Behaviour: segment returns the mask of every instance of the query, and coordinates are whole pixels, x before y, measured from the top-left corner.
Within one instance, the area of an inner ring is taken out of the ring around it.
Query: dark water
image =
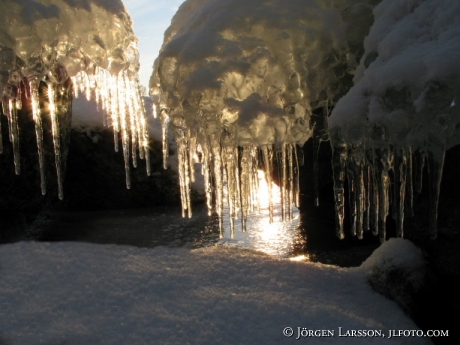
[[[334,234],[334,221],[308,217],[295,208],[293,220],[282,222],[280,215],[280,207],[275,207],[274,223],[270,224],[268,220],[268,211],[264,209],[248,217],[246,232],[241,231],[241,222],[236,219],[234,236],[231,235],[229,217],[224,217],[224,233],[221,239],[217,216],[208,216],[204,205],[194,206],[192,219],[182,218],[180,209],[176,207],[159,207],[144,209],[88,212],[71,212],[59,214],[56,221],[46,228],[30,236],[39,241],[77,241],[104,244],[118,244],[152,248],[158,246],[197,248],[215,245],[235,246],[256,249],[277,257],[288,258],[296,258],[344,266],[357,266],[371,254],[378,244],[360,241],[350,242],[338,240]]]

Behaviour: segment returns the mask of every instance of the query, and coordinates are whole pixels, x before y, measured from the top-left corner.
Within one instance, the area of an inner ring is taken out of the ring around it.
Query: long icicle
[[[56,110],[55,99],[54,85],[49,82],[47,89],[48,89],[48,93],[49,109],[52,126],[52,132],[54,149],[55,157],[55,162],[57,174],[58,190],[58,196],[61,201],[64,197],[63,188],[63,181],[62,168],[61,155],[60,132],[58,115]]]
[[[118,101],[118,107],[122,137],[122,144],[124,160],[126,184],[127,189],[131,189],[130,170],[130,159],[129,144],[128,123],[127,119],[126,88],[124,77],[123,75],[119,75],[117,79]]]
[[[345,184],[347,153],[347,147],[345,142],[338,131],[334,137],[332,149],[333,150],[332,159],[332,163],[334,183],[334,198],[335,204],[336,226],[336,234],[339,239],[343,239],[345,237],[344,230],[345,204],[345,192],[344,188]]]
[[[429,234],[431,239],[437,239],[437,224],[438,208],[440,189],[443,170],[445,156],[445,152],[443,148],[436,148],[434,149],[428,150],[428,155],[427,159],[429,176],[430,200],[429,221]]]
[[[30,94],[31,100],[33,117],[35,124],[35,128],[37,144],[39,161],[40,181],[41,191],[42,195],[46,195],[46,183],[44,155],[43,130],[41,111],[40,107],[39,98],[39,92],[38,88],[39,86],[37,80],[31,80],[29,83]]]
[[[268,186],[269,202],[269,218],[270,224],[273,223],[274,213],[273,197],[272,178],[273,155],[273,149],[267,145],[265,145],[262,149],[263,156],[264,160],[264,169],[266,181]]]

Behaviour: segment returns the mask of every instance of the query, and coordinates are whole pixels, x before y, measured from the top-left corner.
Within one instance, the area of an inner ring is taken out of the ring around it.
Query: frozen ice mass
[[[353,210],[354,219],[353,229],[360,237],[363,229],[371,228],[385,240],[385,220],[390,212],[397,223],[398,236],[403,236],[404,213],[412,214],[413,191],[421,192],[424,165],[428,165],[430,198],[430,238],[437,238],[437,210],[444,159],[446,149],[459,144],[459,127],[460,113],[458,104],[460,87],[460,58],[459,23],[460,5],[459,1],[406,1],[396,3],[384,0],[374,8],[374,22],[364,42],[364,54],[354,76],[354,86],[337,102],[329,121],[331,142],[333,149],[333,164],[338,218],[343,219],[343,188],[345,171],[347,175],[350,193],[349,201]],[[338,236],[343,236],[341,225]]]
[[[147,125],[142,100],[140,96],[137,73],[139,66],[137,39],[132,29],[132,21],[121,0],[45,0],[41,1],[27,0],[0,1],[0,3],[3,9],[0,15],[0,87],[2,91],[2,109],[9,121],[9,138],[14,148],[14,161],[16,174],[20,173],[19,159],[20,155],[19,144],[18,110],[22,109],[24,99],[30,104],[35,122],[40,169],[42,194],[46,194],[46,184],[43,169],[43,137],[42,116],[49,116],[52,121],[52,131],[59,190],[59,199],[63,198],[63,168],[65,161],[61,151],[60,123],[70,121],[73,96],[82,93],[89,99],[94,98],[109,115],[104,124],[113,128],[115,137],[115,148],[118,152],[118,135],[121,134],[126,173],[126,186],[130,187],[130,165],[136,166],[137,157],[149,159]]]
[[[428,166],[430,198],[430,236],[435,239],[437,230],[437,211],[445,150],[460,143],[459,122],[460,3],[455,0],[290,0],[187,0],[180,7],[164,35],[164,42],[150,78],[150,95],[162,124],[164,166],[167,166],[171,138],[176,141],[183,216],[192,217],[191,186],[195,179],[195,163],[201,163],[209,214],[216,212],[222,225],[223,213],[228,213],[233,231],[235,220],[240,219],[244,231],[248,214],[257,209],[260,176],[266,180],[270,222],[277,202],[281,205],[283,220],[290,220],[299,201],[299,166],[303,164],[302,145],[311,139],[317,152],[320,142],[331,141],[337,237],[344,238],[345,208],[350,210],[351,233],[361,239],[367,229],[385,241],[387,217],[391,216],[396,221],[398,237],[404,235],[404,215],[412,214],[413,193],[421,191],[423,167]],[[149,174],[149,130],[138,82],[139,56],[131,19],[121,0],[0,0],[3,9],[0,15],[0,81],[3,114],[8,117],[9,139],[13,144],[15,171],[20,174],[18,112],[27,101],[35,121],[39,166],[43,166],[43,116],[50,116],[60,197],[64,197],[62,182],[65,163],[60,134],[61,123],[70,121],[72,98],[79,95],[95,99],[107,114],[103,124],[112,128],[117,152],[120,135],[126,171],[126,187],[130,188],[130,169],[137,166],[137,158],[146,159]],[[279,199],[275,199],[274,182],[280,187]],[[41,170],[42,193],[46,193],[45,179]],[[309,163],[317,168],[316,160]]]
[[[269,186],[276,178],[281,190],[281,200],[287,220],[297,201],[299,165],[302,161],[298,149],[309,139],[314,141],[316,149],[321,141],[330,140],[333,150],[334,191],[338,238],[344,238],[345,202],[349,204],[352,234],[362,239],[364,230],[370,230],[384,242],[386,235],[386,221],[390,213],[397,223],[397,235],[403,237],[404,214],[411,214],[413,193],[421,190],[421,176],[424,166],[428,165],[431,198],[430,213],[430,237],[436,238],[437,208],[445,150],[459,143],[458,125],[460,121],[459,101],[460,5],[458,1],[413,0],[403,1],[301,0],[287,1],[189,0],[182,4],[168,29],[150,81],[150,91],[163,125],[164,156],[167,160],[169,130],[177,142],[184,215],[190,215],[190,184],[193,179],[195,161],[202,162],[209,208],[221,217],[226,203],[230,217],[244,219],[251,210],[252,196],[257,188],[254,177],[258,169],[262,169]],[[274,202],[270,192],[270,205]]]

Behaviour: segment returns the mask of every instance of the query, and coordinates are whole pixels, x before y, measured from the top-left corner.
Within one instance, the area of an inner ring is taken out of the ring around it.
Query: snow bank
[[[24,345],[42,343],[99,344],[276,344],[292,343],[297,336],[297,327],[319,330],[323,329],[335,331],[335,337],[307,339],[311,344],[429,344],[429,338],[405,337],[388,339],[388,329],[419,329],[393,302],[374,292],[366,282],[366,267],[381,260],[370,260],[363,268],[345,269],[326,265],[277,259],[251,250],[218,246],[194,251],[158,247],[152,250],[124,246],[77,243],[46,243],[22,242],[0,246],[0,340],[7,343]],[[340,326],[343,334],[348,330],[382,330],[385,337],[364,338],[338,337]],[[385,246],[396,255],[401,255],[397,243],[389,242]],[[284,327],[292,327],[295,331],[293,338],[283,337]]]

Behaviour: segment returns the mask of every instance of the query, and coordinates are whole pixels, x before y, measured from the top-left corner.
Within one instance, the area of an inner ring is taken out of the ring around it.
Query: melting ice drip
[[[70,121],[72,103],[72,92],[84,94],[88,100],[93,97],[109,116],[104,121],[104,125],[112,127],[114,131],[115,148],[118,152],[118,136],[121,135],[126,174],[126,186],[130,189],[130,155],[135,168],[139,157],[147,161],[147,174],[150,174],[149,138],[143,101],[139,89],[137,74],[139,67],[139,57],[136,38],[133,31],[131,19],[127,13],[121,0],[102,1],[90,0],[79,1],[55,0],[39,1],[25,0],[8,2],[2,5],[3,10],[0,14],[0,90],[2,94],[2,112],[8,117],[9,138],[13,145],[15,172],[20,174],[18,112],[22,107],[23,98],[30,103],[36,130],[42,193],[46,194],[46,182],[44,169],[43,116],[48,114],[51,120],[54,151],[57,173],[59,198],[63,199],[63,172],[64,160],[61,141],[62,119]]]

